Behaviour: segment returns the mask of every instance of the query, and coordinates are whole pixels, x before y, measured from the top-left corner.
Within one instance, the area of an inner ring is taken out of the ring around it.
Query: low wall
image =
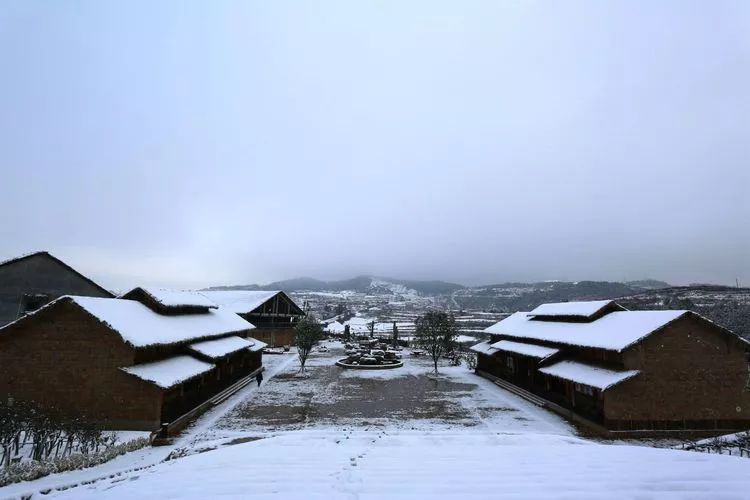
[[[378,370],[391,369],[398,368],[403,366],[403,361],[399,361],[396,363],[387,364],[383,365],[370,365],[350,364],[346,363],[341,360],[336,361],[336,365],[348,369],[371,370]]]

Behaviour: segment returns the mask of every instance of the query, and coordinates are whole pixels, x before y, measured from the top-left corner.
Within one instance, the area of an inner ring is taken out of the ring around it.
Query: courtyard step
[[[483,371],[477,370],[477,374],[489,379],[496,385],[530,402],[538,406],[543,407],[547,406],[547,401],[540,397],[515,385],[500,378]]]

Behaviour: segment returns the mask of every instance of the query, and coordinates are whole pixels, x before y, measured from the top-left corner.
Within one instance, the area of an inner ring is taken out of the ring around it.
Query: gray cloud
[[[112,5],[94,2],[70,6],[25,2],[0,6],[0,50],[5,76],[0,81],[0,141],[2,160],[0,250],[7,255],[47,247],[113,287],[140,283],[179,286],[266,281],[300,275],[336,278],[362,273],[486,283],[506,280],[659,278],[678,283],[701,281],[750,283],[749,201],[750,47],[746,32],[750,9],[745,2],[507,2],[424,2],[352,2],[183,5],[178,3]]]

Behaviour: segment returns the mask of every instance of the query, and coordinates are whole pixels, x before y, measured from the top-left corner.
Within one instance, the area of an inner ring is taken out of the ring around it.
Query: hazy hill
[[[571,282],[557,281],[529,283],[506,283],[470,288],[465,288],[454,293],[452,298],[455,305],[467,309],[495,310],[501,312],[513,312],[521,310],[530,310],[545,302],[558,302],[578,300],[587,300],[608,299],[640,293],[660,284],[668,288],[669,284],[652,280],[647,280],[638,282],[625,282],[587,281]]]
[[[436,295],[447,294],[465,287],[458,284],[435,280],[431,281],[405,280],[362,275],[347,280],[329,281],[324,281],[308,277],[297,278],[279,281],[263,285],[250,285],[218,286],[209,288],[209,290],[269,290],[302,291],[322,291],[332,292],[348,290],[365,293],[370,292],[376,292],[380,289],[393,291],[394,287],[401,288],[405,291],[412,290],[424,295]]]
[[[631,309],[686,309],[694,311],[723,326],[745,337],[750,339],[750,288],[740,288],[715,285],[693,285],[682,287],[672,287],[656,290],[648,290],[622,297],[618,297],[618,302]]]
[[[750,288],[738,288],[716,285],[695,285],[674,287],[662,281],[648,279],[628,282],[582,281],[575,282],[551,281],[530,283],[510,282],[477,287],[466,287],[458,284],[439,281],[403,280],[362,275],[347,280],[325,281],[307,277],[279,281],[265,285],[245,285],[225,287],[214,287],[210,289],[269,290],[281,289],[290,292],[333,292],[350,291],[373,296],[405,295],[416,294],[427,297],[436,297],[436,303],[468,311],[485,311],[501,313],[530,310],[543,303],[579,300],[616,299],[626,307],[633,309],[688,309],[697,312],[745,337],[750,339]],[[362,309],[363,304],[351,304]]]

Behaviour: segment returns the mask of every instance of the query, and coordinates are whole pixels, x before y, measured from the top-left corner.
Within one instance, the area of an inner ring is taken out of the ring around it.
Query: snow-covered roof
[[[249,337],[246,339],[253,343],[252,344],[249,348],[250,351],[255,352],[259,351],[268,346],[268,344],[266,343],[251,337]]]
[[[456,343],[466,343],[473,342],[477,340],[477,338],[472,336],[466,335],[457,335],[455,339]]]
[[[664,311],[616,311],[590,322],[538,321],[529,316],[527,312],[518,312],[485,329],[486,333],[503,335],[523,339],[530,339],[578,346],[599,348],[620,351],[633,344],[688,312],[684,310],[668,310]]]
[[[212,359],[217,359],[253,346],[253,342],[249,340],[236,336],[231,336],[222,338],[195,343],[190,345],[189,349]]]
[[[490,355],[498,351],[491,346],[489,341],[484,341],[470,347],[470,350],[478,353]]]
[[[246,314],[251,312],[281,292],[279,291],[258,291],[236,290],[212,290],[210,291],[202,291],[201,293],[220,307],[238,314]]]
[[[550,303],[543,304],[537,307],[528,313],[529,316],[536,316],[557,317],[561,316],[570,317],[579,317],[586,318],[590,317],[598,312],[602,309],[614,303],[612,300],[600,300],[598,301],[586,301],[572,302]]]
[[[563,379],[603,390],[635,376],[639,374],[638,370],[619,371],[615,371],[594,366],[574,361],[564,360],[549,366],[538,369],[540,372]]]
[[[553,355],[559,352],[559,349],[536,345],[516,342],[506,340],[502,340],[490,345],[493,348],[502,351],[515,353],[536,358],[543,359]]]
[[[329,332],[334,333],[339,333],[344,332],[345,328],[344,325],[337,321],[333,321],[326,326],[326,330]]]
[[[195,377],[210,371],[216,366],[187,355],[181,355],[172,358],[121,368],[121,370],[137,377],[143,380],[151,382],[160,387],[167,389]]]
[[[144,287],[138,287],[123,295],[123,297],[140,290],[152,298],[156,302],[165,307],[188,307],[217,308],[217,304],[212,301],[200,292],[194,291],[184,291],[154,288]]]
[[[206,313],[178,315],[160,315],[138,301],[122,299],[73,296],[63,296],[37,310],[2,328],[7,328],[17,322],[23,321],[63,301],[71,301],[108,326],[120,335],[124,341],[136,347],[171,344],[248,331],[256,327],[234,313],[217,309],[209,309]]]

